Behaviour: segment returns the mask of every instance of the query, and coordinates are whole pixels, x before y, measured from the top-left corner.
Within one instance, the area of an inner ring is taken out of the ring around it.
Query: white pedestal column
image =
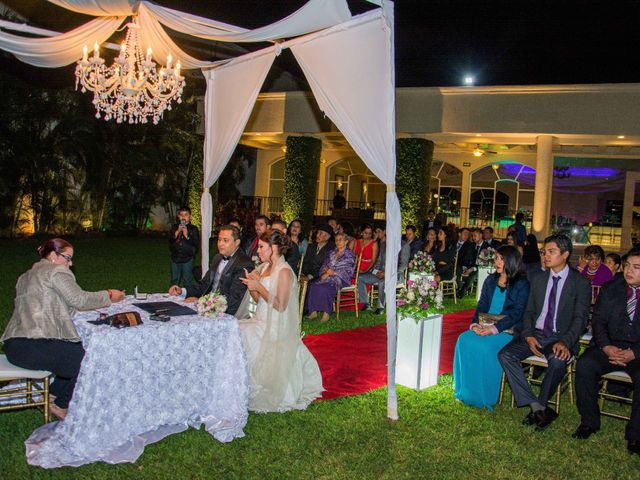
[[[432,315],[426,318],[422,318],[416,323],[414,318],[404,316],[402,313],[398,313],[398,329],[396,367],[396,384],[406,386],[417,390],[421,390],[437,384],[439,365],[442,324],[442,315]]]
[[[549,224],[550,220],[551,201],[553,178],[553,137],[549,135],[541,135],[537,139],[536,171],[532,231],[540,241],[549,234],[550,228]]]
[[[477,293],[476,291],[477,300],[479,300],[481,293],[483,284],[488,276],[494,273],[495,269],[492,267],[478,267],[477,288]]]

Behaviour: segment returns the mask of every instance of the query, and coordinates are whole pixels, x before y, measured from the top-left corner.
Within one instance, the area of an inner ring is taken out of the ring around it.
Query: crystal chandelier
[[[140,28],[135,19],[127,25],[128,30],[119,55],[115,58],[112,66],[106,68],[104,59],[99,56],[99,44],[95,43],[93,57],[89,58],[86,44],[83,50],[83,58],[76,63],[76,91],[80,83],[83,94],[88,90],[94,93],[93,103],[97,109],[96,118],[101,118],[101,112],[106,120],[114,119],[118,124],[127,121],[131,124],[146,123],[151,116],[153,123],[157,124],[161,118],[165,109],[170,110],[172,99],[181,104],[181,96],[185,83],[184,78],[180,74],[180,62],[178,61],[173,69],[173,60],[171,54],[167,58],[167,64],[157,72],[156,65],[152,60],[152,50],[148,48],[145,57],[140,45],[138,32]]]

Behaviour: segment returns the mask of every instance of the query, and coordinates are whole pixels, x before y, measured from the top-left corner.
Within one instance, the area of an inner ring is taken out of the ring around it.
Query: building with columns
[[[640,174],[640,84],[606,84],[599,85],[502,86],[492,87],[398,88],[397,93],[397,138],[418,137],[435,143],[430,190],[434,208],[461,225],[490,225],[500,229],[511,223],[516,211],[525,211],[533,232],[540,238],[554,230],[569,228],[578,242],[602,244],[626,249],[636,235],[633,220],[634,204],[640,204],[636,189]],[[349,205],[375,210],[374,218],[384,219],[384,186],[366,167],[333,124],[319,110],[313,96],[308,92],[261,93],[240,142],[258,150],[253,195],[262,198],[263,213],[279,213],[284,184],[284,148],[288,135],[302,135],[320,138],[323,146],[317,193],[316,215],[331,214],[331,202],[336,190],[343,190]]]

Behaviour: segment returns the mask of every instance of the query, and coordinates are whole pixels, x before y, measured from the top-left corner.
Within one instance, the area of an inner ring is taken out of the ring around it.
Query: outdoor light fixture
[[[471,76],[465,76],[464,79],[464,84],[468,86],[472,86],[474,83],[474,78]]]
[[[128,29],[125,40],[122,44],[120,54],[115,58],[112,66],[106,68],[104,59],[99,56],[99,43],[94,44],[93,56],[89,59],[87,45],[83,49],[83,58],[77,62],[75,73],[77,90],[79,83],[83,93],[88,90],[94,93],[93,102],[97,110],[96,118],[101,118],[101,112],[105,120],[115,119],[117,123],[127,122],[131,124],[144,123],[151,117],[154,124],[158,123],[165,110],[171,110],[171,101],[181,102],[181,96],[185,83],[184,78],[180,74],[180,61],[176,62],[174,68],[172,56],[168,55],[166,66],[156,70],[156,63],[152,61],[152,49],[148,48],[145,56],[140,45],[138,32],[140,28],[135,19],[127,25]]]

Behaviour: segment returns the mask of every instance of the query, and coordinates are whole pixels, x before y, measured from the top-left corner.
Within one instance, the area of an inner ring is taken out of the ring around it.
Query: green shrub
[[[431,165],[433,157],[434,142],[420,138],[403,138],[396,141],[396,156],[397,160],[396,183],[396,190],[400,204],[402,219],[401,223],[403,232],[407,224],[414,224],[419,230],[426,216],[429,197],[429,183],[431,175]]]
[[[288,223],[297,218],[301,219],[308,230],[313,223],[314,210],[322,144],[320,140],[312,137],[295,137],[289,136],[286,142],[285,166],[284,179],[284,191],[282,203],[283,213],[283,220]]]

